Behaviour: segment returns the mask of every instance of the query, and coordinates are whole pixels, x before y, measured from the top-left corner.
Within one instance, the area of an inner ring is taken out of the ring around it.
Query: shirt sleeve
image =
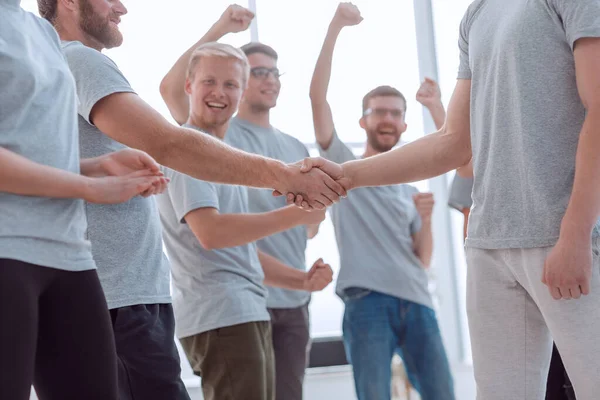
[[[551,6],[556,13],[564,29],[567,41],[573,50],[576,40],[586,37],[600,37],[600,1],[596,0],[549,0]]]
[[[182,223],[186,223],[184,217],[192,211],[202,208],[214,208],[219,210],[219,201],[217,188],[217,184],[199,180],[173,170],[167,169],[165,175],[171,179],[167,190],[177,218]]]
[[[468,178],[462,177],[456,174],[453,180],[451,185],[450,190],[448,201],[449,206],[458,210],[461,211],[466,208],[471,208],[472,204],[472,198],[473,178]]]
[[[331,161],[338,163],[342,163],[348,161],[355,160],[356,157],[350,148],[343,143],[339,138],[336,131],[334,131],[332,141],[329,147],[325,151],[321,146],[317,144],[321,156]]]
[[[70,42],[63,46],[63,51],[75,81],[77,89],[77,94],[79,99],[78,112],[88,123],[92,124],[90,117],[92,111],[97,102],[110,95],[116,93],[125,93],[123,92],[135,93],[127,80],[112,60],[97,50],[88,47],[78,42]]]
[[[470,9],[468,9],[463,18],[460,24],[458,45],[459,49],[459,68],[457,78],[462,79],[470,80],[472,75],[469,59],[469,36],[470,14]]]

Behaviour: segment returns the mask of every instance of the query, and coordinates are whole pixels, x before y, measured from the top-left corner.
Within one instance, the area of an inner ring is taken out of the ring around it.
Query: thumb
[[[301,166],[301,172],[308,172],[315,166],[312,158],[305,158],[302,163]]]

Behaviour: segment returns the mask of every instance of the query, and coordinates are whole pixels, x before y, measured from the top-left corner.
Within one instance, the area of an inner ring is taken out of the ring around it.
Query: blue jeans
[[[348,361],[352,364],[357,395],[359,400],[389,400],[391,396],[391,361],[394,353],[399,354],[405,365],[411,383],[421,396],[422,400],[454,400],[453,381],[434,310],[422,305],[395,297],[359,288],[351,288],[346,291],[345,299],[345,311],[343,323],[343,336]]]

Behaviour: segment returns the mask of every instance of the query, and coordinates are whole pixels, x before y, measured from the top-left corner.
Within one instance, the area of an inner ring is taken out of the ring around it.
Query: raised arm
[[[437,130],[442,129],[446,117],[446,113],[441,98],[441,92],[438,83],[432,79],[428,78],[425,78],[416,94],[416,100],[429,110]]]
[[[291,228],[298,225],[318,223],[324,218],[324,212],[308,212],[293,206],[288,206],[271,212],[251,214],[220,214],[216,208],[202,208],[191,211],[184,217],[186,222],[203,247],[208,250],[232,247],[243,245]]]
[[[245,31],[249,26],[254,16],[253,12],[238,5],[230,5],[221,16],[202,38],[187,50],[177,61],[162,80],[160,86],[160,92],[172,116],[177,123],[181,125],[187,121],[189,114],[189,99],[184,89],[187,69],[191,55],[196,48],[205,43],[217,41],[227,34]]]
[[[555,299],[566,298],[579,298],[581,294],[588,294],[590,290],[590,281],[592,274],[592,260],[591,237],[592,231],[600,215],[600,133],[600,74],[600,38],[583,38],[576,41],[574,51],[577,85],[581,100],[587,112],[579,138],[576,160],[574,183],[569,203],[561,224],[559,240],[546,261],[543,280],[549,288]]]
[[[316,140],[320,147],[324,149],[329,148],[333,137],[334,127],[333,119],[331,109],[327,99],[327,94],[331,76],[333,53],[337,39],[343,27],[348,26],[355,25],[363,21],[358,8],[350,3],[340,3],[332,20],[329,26],[324,43],[318,58],[313,75],[310,87],[310,95]]]

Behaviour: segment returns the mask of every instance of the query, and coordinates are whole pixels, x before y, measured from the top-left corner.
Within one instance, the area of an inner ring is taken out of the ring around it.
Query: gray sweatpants
[[[577,300],[553,300],[547,287],[541,282],[544,262],[551,248],[485,250],[473,248],[466,249],[468,270],[467,297],[467,306],[478,400],[543,400],[554,338],[579,400],[600,400],[600,243],[598,239],[593,240],[593,271],[590,294]]]

